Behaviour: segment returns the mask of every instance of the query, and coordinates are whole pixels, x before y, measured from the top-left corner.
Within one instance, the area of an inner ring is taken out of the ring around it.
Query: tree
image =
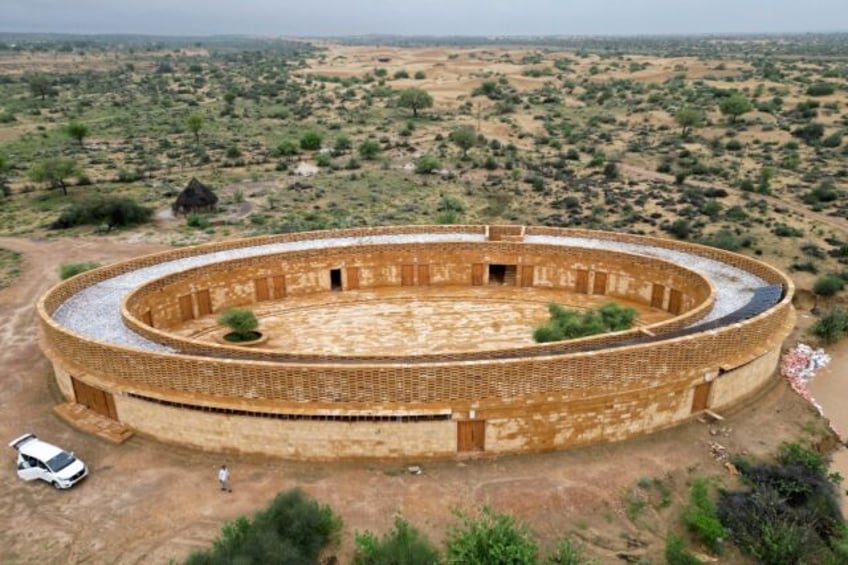
[[[88,127],[84,124],[77,122],[71,122],[66,126],[65,131],[69,137],[77,141],[80,147],[83,147],[84,138],[88,136],[90,132]]]
[[[253,311],[246,308],[229,308],[222,313],[218,318],[219,323],[230,328],[232,337],[232,341],[250,341],[258,338],[257,333],[258,321]]]
[[[38,97],[43,101],[48,96],[54,96],[56,93],[52,85],[50,78],[44,75],[33,75],[27,78],[27,83],[32,95]]]
[[[477,136],[474,128],[467,126],[462,126],[450,132],[450,140],[462,150],[462,160],[467,159],[467,151],[474,146],[477,140]]]
[[[401,91],[398,102],[399,107],[412,109],[414,117],[417,117],[417,113],[419,109],[429,108],[433,106],[433,99],[431,95],[424,90],[419,88],[412,88]]]
[[[194,112],[188,116],[186,120],[186,126],[194,135],[196,143],[199,143],[199,133],[203,127],[204,123],[204,120],[202,115],[196,112]]]
[[[681,137],[687,138],[692,128],[700,127],[703,123],[704,115],[703,111],[693,108],[683,108],[674,114],[674,118],[677,124],[681,126]]]
[[[64,195],[67,195],[67,190],[66,179],[72,176],[79,175],[80,171],[74,161],[67,159],[58,157],[46,159],[32,166],[29,172],[29,178],[35,182],[44,182],[48,183],[50,188],[61,188]]]
[[[739,93],[735,93],[724,99],[720,104],[719,108],[722,114],[730,117],[730,123],[735,123],[738,117],[752,110],[752,106],[749,100],[743,95]]]

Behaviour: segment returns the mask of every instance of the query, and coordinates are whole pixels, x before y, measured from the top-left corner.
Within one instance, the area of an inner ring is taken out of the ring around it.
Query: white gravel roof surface
[[[431,243],[442,242],[485,242],[485,234],[440,233],[424,234],[419,233],[320,239],[275,243],[215,252],[165,262],[126,273],[85,288],[61,304],[52,316],[54,320],[68,329],[90,339],[109,344],[163,352],[178,352],[172,348],[151,341],[125,327],[121,316],[121,304],[125,296],[138,287],[170,274],[197,267],[239,258],[252,257],[301,250],[381,244]],[[588,238],[527,235],[524,239],[525,243],[547,244],[636,253],[660,258],[683,266],[700,274],[712,282],[716,290],[716,300],[713,309],[703,321],[715,320],[744,306],[752,298],[754,288],[766,285],[765,281],[746,271],[721,262],[685,252],[639,244]]]

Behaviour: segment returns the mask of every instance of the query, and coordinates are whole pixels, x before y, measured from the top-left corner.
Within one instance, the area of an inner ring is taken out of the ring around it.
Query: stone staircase
[[[97,413],[81,404],[73,403],[64,403],[53,407],[54,413],[79,430],[93,434],[112,443],[121,444],[133,435],[132,429],[117,421]]]

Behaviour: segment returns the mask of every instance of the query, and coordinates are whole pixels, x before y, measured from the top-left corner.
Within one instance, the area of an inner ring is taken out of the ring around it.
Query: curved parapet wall
[[[207,448],[252,451],[297,458],[376,457],[448,457],[467,452],[506,453],[548,450],[631,437],[673,425],[706,408],[721,409],[755,393],[773,375],[781,343],[794,326],[791,280],[775,269],[751,258],[708,247],[660,239],[593,231],[511,226],[410,226],[291,234],[210,244],[147,256],[88,272],[54,286],[38,303],[45,351],[53,362],[59,387],[68,396],[159,439]],[[671,319],[634,330],[557,344],[518,346],[500,350],[417,355],[344,356],[321,353],[303,355],[203,344],[172,333],[186,319],[212,314],[230,306],[339,290],[395,287],[486,285],[493,265],[514,275],[514,286],[561,289],[565,292],[616,297],[671,312]],[[782,296],[748,318],[715,328],[716,322],[743,308],[759,287],[781,285]]]

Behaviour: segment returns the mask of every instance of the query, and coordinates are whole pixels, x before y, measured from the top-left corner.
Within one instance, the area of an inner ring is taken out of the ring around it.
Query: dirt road
[[[679,528],[678,504],[685,500],[687,480],[697,474],[726,472],[710,453],[710,442],[719,442],[731,452],[768,453],[782,440],[796,437],[801,426],[814,418],[812,410],[779,381],[751,404],[729,415],[718,429],[696,422],[634,441],[567,452],[507,458],[440,462],[400,461],[315,464],[199,452],[138,437],[117,447],[72,429],[50,411],[61,399],[52,380],[50,367],[38,348],[33,303],[55,281],[59,264],[77,260],[111,262],[162,248],[103,239],[79,240],[33,240],[0,238],[0,246],[24,253],[23,275],[9,288],[0,292],[0,437],[3,441],[0,464],[0,563],[164,563],[185,558],[192,550],[207,546],[225,522],[263,507],[276,493],[296,486],[334,509],[345,521],[342,545],[335,550],[342,564],[349,562],[355,531],[385,531],[399,512],[438,543],[454,520],[450,508],[472,510],[488,503],[497,511],[509,512],[528,523],[547,551],[568,533],[584,540],[601,563],[621,563],[616,554],[646,555],[660,562],[667,528]],[[57,492],[45,484],[24,483],[15,476],[14,452],[4,444],[28,430],[77,452],[90,466],[91,477],[69,492]],[[633,516],[633,490],[640,478],[658,479],[671,489],[674,504],[666,509],[648,505]],[[224,494],[217,489],[216,470],[225,461],[231,468],[234,493]],[[423,464],[422,475],[406,474],[406,464]]]

